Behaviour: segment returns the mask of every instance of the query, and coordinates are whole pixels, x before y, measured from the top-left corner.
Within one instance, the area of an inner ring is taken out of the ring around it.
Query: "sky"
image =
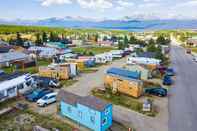
[[[0,9],[0,19],[41,19],[53,17],[58,17],[62,18],[66,16],[78,17],[79,16],[88,18],[99,19],[117,19],[122,18],[126,16],[133,18],[156,19],[197,19],[197,0],[1,0]]]

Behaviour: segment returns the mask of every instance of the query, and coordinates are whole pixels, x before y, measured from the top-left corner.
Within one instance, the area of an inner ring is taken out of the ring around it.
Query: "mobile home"
[[[143,64],[148,65],[146,64],[160,65],[161,60],[156,59],[152,58],[138,57],[128,57],[127,60],[127,64]]]
[[[0,101],[4,101],[4,100],[18,96],[20,94],[22,94],[28,90],[30,90],[33,83],[33,79],[30,74],[18,73],[14,73],[9,75],[7,74],[1,75],[0,80]]]
[[[113,50],[109,52],[112,54],[113,58],[122,58],[123,56],[124,51],[122,50]]]

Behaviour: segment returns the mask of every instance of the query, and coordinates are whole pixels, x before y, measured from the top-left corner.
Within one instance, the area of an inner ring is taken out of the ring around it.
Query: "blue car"
[[[169,75],[165,75],[163,79],[163,85],[172,85],[173,83],[173,82],[170,76]]]
[[[37,89],[33,91],[32,92],[32,93],[26,96],[26,98],[28,101],[35,102],[39,99],[48,94],[54,92],[52,90],[46,89]]]
[[[157,96],[162,97],[168,96],[167,95],[167,89],[160,87],[156,87],[158,88],[153,88],[147,89],[146,88],[145,93]]]
[[[174,69],[170,68],[169,67],[166,71],[166,75],[170,76],[174,76],[175,74],[175,73]]]

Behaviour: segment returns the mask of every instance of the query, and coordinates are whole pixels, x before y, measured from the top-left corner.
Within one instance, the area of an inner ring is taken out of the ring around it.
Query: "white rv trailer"
[[[109,52],[111,53],[113,58],[122,58],[123,56],[124,51],[122,50],[113,50]]]
[[[15,97],[19,94],[22,94],[31,89],[33,83],[33,79],[30,74],[14,73],[10,75],[5,74],[7,75],[1,75],[0,84],[0,102],[1,102],[7,99]]]
[[[156,59],[152,58],[138,57],[128,57],[127,60],[127,64],[150,64],[159,65],[161,62],[161,60]]]

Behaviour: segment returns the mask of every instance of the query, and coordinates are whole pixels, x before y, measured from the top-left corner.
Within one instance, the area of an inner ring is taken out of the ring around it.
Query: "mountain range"
[[[55,18],[57,17],[43,19],[37,20],[21,20],[23,19],[10,20],[0,19],[0,24],[20,25],[25,25],[40,26],[55,27],[74,28],[90,28],[109,29],[121,30],[136,31],[154,30],[171,29],[197,29],[197,20],[184,20],[178,19],[180,20],[172,19],[168,19],[164,20],[158,19],[149,19],[151,20],[143,19],[134,19],[129,17],[125,17],[122,19],[108,19],[98,20],[81,17],[74,17],[66,16],[68,17],[60,18]]]

